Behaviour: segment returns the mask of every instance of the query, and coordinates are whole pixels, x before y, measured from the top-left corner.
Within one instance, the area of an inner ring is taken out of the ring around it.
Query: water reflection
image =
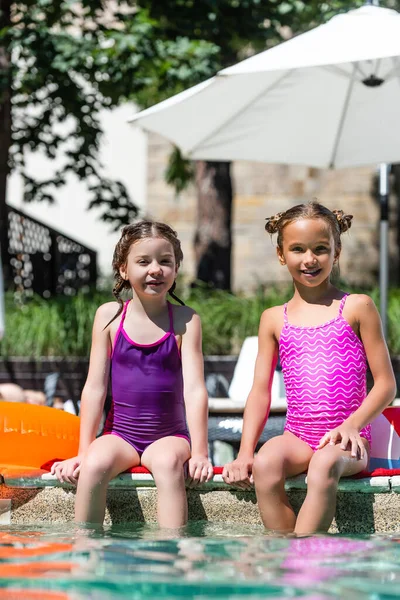
[[[237,600],[244,598],[301,598],[305,600],[328,600],[333,598],[386,600],[400,597],[400,535],[359,537],[317,536],[303,538],[268,536],[259,527],[233,526],[208,523],[192,523],[178,532],[160,531],[157,527],[143,524],[105,528],[83,528],[72,525],[34,528],[0,528],[0,599],[64,600],[133,598],[139,600],[157,597],[162,600],[174,598],[196,599],[231,598]]]

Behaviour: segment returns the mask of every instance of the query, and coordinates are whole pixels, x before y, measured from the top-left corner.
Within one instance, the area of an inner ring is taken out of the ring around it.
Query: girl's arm
[[[81,398],[80,419],[81,417],[80,431],[79,456],[82,456],[96,437],[102,415],[108,384],[110,368],[111,343],[110,336],[110,328],[103,329],[115,312],[115,303],[108,303],[99,307],[96,313],[93,325],[92,336],[92,342],[90,355],[88,375],[82,393]],[[112,307],[110,312],[110,304]]]
[[[255,448],[267,420],[271,402],[271,388],[278,357],[278,346],[275,334],[278,313],[276,308],[265,310],[261,317],[258,336],[258,352],[255,367],[253,384],[246,403],[243,419],[243,429],[239,452],[235,461],[224,466],[223,477],[226,483],[233,483],[243,488],[249,487]]]
[[[109,327],[104,331],[105,326],[115,313],[116,303],[108,303],[98,308],[95,317],[92,332],[92,340],[88,375],[81,396],[80,425],[80,435],[78,456],[61,462],[54,463],[51,470],[61,482],[76,483],[80,469],[80,465],[84,454],[91,443],[95,439],[101,419],[104,403],[107,391],[110,363],[111,344],[110,340]]]
[[[189,474],[195,483],[210,480],[213,474],[212,466],[208,458],[208,396],[204,379],[204,364],[202,350],[202,341],[201,322],[199,316],[193,312],[186,325],[186,331],[182,337],[181,352],[183,374],[186,415],[191,441],[191,458],[189,462]]]
[[[354,304],[353,308],[359,324],[359,334],[364,346],[369,367],[374,381],[374,385],[360,407],[349,417],[345,420],[342,426],[330,432],[321,440],[320,447],[331,441],[342,440],[341,448],[346,449],[350,441],[352,448],[352,455],[356,456],[358,451],[363,457],[364,451],[364,446],[359,435],[360,430],[376,418],[394,399],[396,392],[396,383],[386,343],[383,335],[380,317],[373,301],[369,296],[361,294],[350,296]],[[336,431],[336,437],[331,435]]]

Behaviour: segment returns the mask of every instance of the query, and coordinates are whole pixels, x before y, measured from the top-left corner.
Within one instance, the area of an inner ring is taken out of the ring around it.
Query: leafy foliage
[[[116,1],[112,3],[84,0],[80,3],[69,0],[61,2],[26,0],[10,4],[10,25],[0,29],[0,45],[8,50],[9,62],[8,69],[3,69],[0,79],[0,99],[10,85],[12,98],[12,141],[8,165],[21,173],[25,186],[24,201],[43,200],[53,203],[55,190],[66,183],[68,176],[72,174],[85,181],[91,194],[90,206],[104,206],[103,219],[114,222],[116,227],[131,220],[138,213],[124,185],[106,178],[99,160],[99,146],[102,133],[98,112],[131,98],[143,106],[151,102],[152,94],[157,92],[157,99],[176,93],[194,82],[202,80],[214,73],[216,48],[208,42],[196,41],[180,36],[173,40],[160,40],[157,22],[150,18],[147,11],[137,7],[135,2]],[[40,152],[51,159],[63,157],[62,165],[45,179],[40,181],[26,169],[26,151]]]
[[[0,343],[0,355],[5,356],[31,357],[38,358],[42,356],[53,357],[89,356],[92,323],[96,310],[100,303],[111,301],[111,293],[97,293],[90,295],[79,294],[72,298],[58,297],[46,301],[37,296],[31,302],[17,307],[11,294],[7,295],[6,310],[6,335]],[[253,296],[234,295],[227,292],[200,287],[186,291],[185,302],[196,310],[201,317],[203,333],[203,350],[205,355],[223,355],[238,354],[243,341],[247,336],[257,335],[260,317],[263,310],[272,306],[282,304],[290,298],[293,292],[291,286],[279,288],[261,286]],[[396,289],[390,290],[388,311],[389,321],[389,348],[392,355],[400,355],[400,291]],[[368,292],[378,304],[378,290]]]
[[[6,310],[6,335],[0,343],[0,355],[5,356],[31,356],[37,358],[41,356],[89,356],[92,323],[96,310],[100,303],[111,301],[111,294],[104,292],[91,295],[80,294],[71,298],[60,297],[44,300],[38,296],[26,304],[16,305],[11,294],[7,295]],[[202,318],[204,354],[237,354],[242,342],[247,335],[257,335],[260,316],[263,310],[289,297],[291,290],[265,289],[261,287],[255,295],[250,297],[236,296],[220,290],[211,291],[207,288],[197,288],[186,291],[185,302],[196,310]],[[12,331],[12,335],[7,334]]]
[[[158,22],[162,39],[174,40],[177,35],[184,35],[193,40],[203,40],[218,46],[219,68],[224,68],[241,59],[272,46],[291,35],[300,33],[326,21],[336,14],[364,5],[365,0],[336,0],[329,2],[318,0],[270,0],[266,2],[259,0],[177,0],[173,2],[163,3],[150,0],[140,0],[140,5],[148,10],[150,16]],[[394,8],[399,6],[399,0],[390,0],[381,3]]]
[[[167,168],[165,174],[165,178],[167,183],[174,186],[177,193],[178,194],[182,192],[194,178],[194,169],[193,162],[183,157],[179,148],[175,147],[170,154]]]
[[[332,2],[317,0],[270,0],[266,2],[259,0],[177,0],[167,3],[155,2],[151,0],[140,0],[140,5],[148,11],[149,16],[157,22],[160,39],[164,41],[171,41],[182,35],[189,39],[210,42],[216,50],[215,58],[217,62],[216,69],[222,69],[280,42],[292,35],[300,33],[324,22],[336,14],[363,5],[365,0],[336,0]],[[180,193],[193,179],[194,171],[190,166],[179,154],[179,150],[175,150],[166,173],[167,181]],[[164,98],[164,93],[151,89],[148,97],[146,89],[141,95],[141,105],[155,104]],[[394,7],[400,6],[400,0],[388,0],[387,4]],[[188,85],[194,85],[199,81],[195,78],[187,81]]]
[[[333,14],[363,4],[363,0],[336,0],[332,2],[291,0],[263,2],[259,0],[180,0],[164,3],[147,0],[117,0],[110,2],[95,0],[65,0],[58,2],[47,0],[28,0],[13,2],[9,0],[2,3],[0,44],[10,58],[8,68],[2,68],[0,76],[0,98],[11,85],[13,121],[9,166],[20,170],[25,184],[25,201],[37,200],[54,201],[54,191],[65,184],[70,173],[87,182],[91,195],[90,206],[104,205],[103,219],[115,222],[116,226],[135,216],[137,211],[122,183],[106,180],[99,162],[99,146],[102,133],[98,116],[101,109],[113,106],[124,100],[133,99],[142,107],[147,107],[211,76],[218,70],[280,41],[291,32],[298,33],[330,18]],[[65,157],[62,166],[45,180],[38,181],[26,168],[26,154],[27,150],[44,153],[48,158]],[[182,164],[176,152],[167,175],[170,182],[182,189],[193,173],[190,166]],[[399,8],[400,0],[387,0],[386,6]],[[116,206],[120,198],[121,212]]]

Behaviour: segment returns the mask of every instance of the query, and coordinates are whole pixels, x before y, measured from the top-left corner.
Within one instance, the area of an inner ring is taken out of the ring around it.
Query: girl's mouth
[[[313,270],[302,270],[302,273],[307,277],[311,277],[309,278],[315,277],[321,273],[322,269],[315,269]]]

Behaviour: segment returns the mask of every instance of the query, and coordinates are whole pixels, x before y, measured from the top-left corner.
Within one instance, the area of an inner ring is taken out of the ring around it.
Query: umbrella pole
[[[385,163],[381,163],[379,170],[379,187],[380,209],[380,263],[379,278],[380,300],[380,312],[382,323],[383,334],[387,339],[387,320],[388,294],[389,272],[388,264],[389,256],[388,230],[389,228],[388,220],[389,204],[389,165]],[[379,6],[379,0],[366,0],[364,4]]]
[[[389,246],[388,241],[388,232],[389,226],[388,222],[389,204],[389,165],[385,163],[381,163],[379,170],[379,188],[380,210],[380,265],[379,278],[380,300],[380,311],[384,336],[387,337],[387,317],[388,295],[389,272],[388,263]]]

